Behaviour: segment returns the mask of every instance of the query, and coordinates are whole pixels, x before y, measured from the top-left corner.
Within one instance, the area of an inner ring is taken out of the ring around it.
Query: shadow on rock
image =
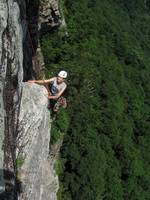
[[[0,181],[1,179],[0,184],[0,188],[5,188],[5,190],[0,192],[0,200],[16,200],[18,199],[18,195],[22,192],[22,185],[21,183],[12,172],[6,170],[2,170],[1,168],[0,173],[2,176],[4,173],[4,183],[3,183],[1,178]]]

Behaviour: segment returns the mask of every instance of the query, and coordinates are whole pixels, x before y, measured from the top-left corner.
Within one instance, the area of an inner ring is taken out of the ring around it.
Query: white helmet
[[[58,74],[59,77],[63,78],[67,78],[67,72],[65,71],[60,71]]]

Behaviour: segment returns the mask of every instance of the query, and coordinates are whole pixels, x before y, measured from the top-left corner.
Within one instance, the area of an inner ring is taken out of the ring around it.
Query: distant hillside
[[[149,1],[139,0],[100,0],[66,0],[61,2],[62,11],[66,20],[67,27],[55,30],[48,35],[42,36],[41,42],[46,64],[46,72],[48,76],[62,68],[69,72],[68,91],[68,110],[63,112],[61,120],[56,121],[52,132],[56,134],[60,129],[65,135],[60,158],[61,166],[59,166],[60,188],[58,199],[65,200],[148,200],[150,192],[150,172],[149,168],[150,160],[150,125],[149,121],[150,111],[150,5]],[[56,140],[56,135],[53,135],[53,140]]]

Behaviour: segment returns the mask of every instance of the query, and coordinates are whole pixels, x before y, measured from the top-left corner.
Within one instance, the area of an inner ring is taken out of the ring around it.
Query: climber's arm
[[[30,80],[27,82],[32,83],[37,83],[42,84],[49,83],[53,81],[54,81],[55,77],[52,77],[52,78],[45,80]]]
[[[57,99],[62,95],[66,88],[66,86],[56,95],[48,95],[48,99]]]

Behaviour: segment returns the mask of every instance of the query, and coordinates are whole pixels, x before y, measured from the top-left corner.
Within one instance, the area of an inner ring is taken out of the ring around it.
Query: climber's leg
[[[52,110],[52,115],[51,115],[53,122],[56,118],[58,113],[58,111],[61,105],[60,101],[60,97],[59,100],[58,98],[56,102],[55,100],[55,104],[54,102]]]
[[[66,108],[67,106],[66,98],[62,97],[60,97],[54,105],[52,111],[52,119],[55,120],[57,116],[58,110],[59,112],[60,107]]]
[[[61,97],[61,102],[60,102],[62,107],[65,108],[67,108],[67,102],[65,97]]]

